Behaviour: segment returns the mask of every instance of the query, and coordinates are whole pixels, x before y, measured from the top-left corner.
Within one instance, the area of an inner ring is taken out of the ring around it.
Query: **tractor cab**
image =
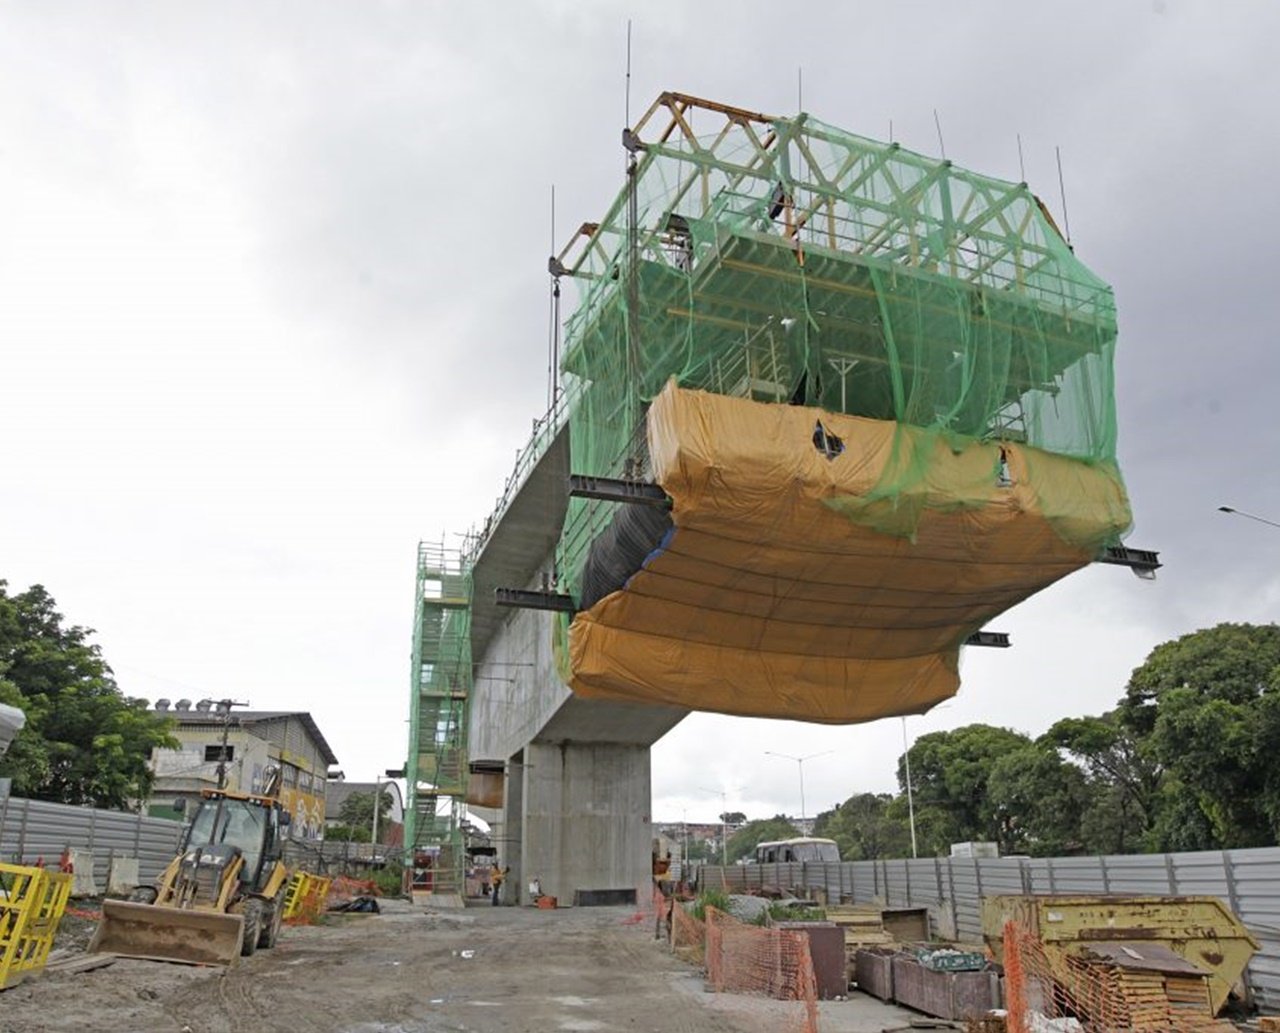
[[[239,869],[239,881],[248,891],[258,890],[264,878],[281,858],[284,828],[289,824],[289,815],[274,797],[236,794],[221,790],[204,790],[198,809],[185,834],[182,851],[184,867],[204,863],[223,867],[240,857],[243,862]]]

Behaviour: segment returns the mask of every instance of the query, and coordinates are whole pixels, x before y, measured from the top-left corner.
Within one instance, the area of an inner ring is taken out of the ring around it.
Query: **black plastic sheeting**
[[[367,913],[376,914],[380,913],[380,908],[375,898],[368,896],[358,896],[350,900],[329,908],[329,912],[358,913]]]
[[[673,526],[669,511],[655,506],[623,503],[606,529],[591,543],[583,570],[579,609],[586,610],[609,594],[622,588],[630,577],[640,570],[646,558],[658,548]]]

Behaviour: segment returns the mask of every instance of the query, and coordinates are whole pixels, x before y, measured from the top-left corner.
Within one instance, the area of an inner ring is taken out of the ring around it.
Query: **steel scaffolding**
[[[408,791],[405,837],[415,891],[459,895],[463,894],[466,862],[463,826],[465,817],[467,778],[467,716],[472,684],[470,628],[472,587],[471,574],[460,549],[448,549],[442,544],[420,542],[418,548],[411,687],[410,739],[406,771]]]

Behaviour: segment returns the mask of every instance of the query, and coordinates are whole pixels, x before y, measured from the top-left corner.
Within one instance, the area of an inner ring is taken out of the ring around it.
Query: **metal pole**
[[[1240,516],[1275,527],[1280,527],[1280,524],[1275,521],[1227,506],[1219,506],[1219,511]]]
[[[375,789],[373,803],[373,810],[372,827],[371,844],[374,848],[373,853],[376,854],[376,845],[378,841],[378,832],[380,801],[380,776],[375,774]]]
[[[902,719],[907,796],[908,794],[909,818],[913,858],[918,857],[916,832],[914,816],[913,794],[909,758],[909,749],[905,715]]]
[[[225,787],[226,765],[229,730],[231,718],[231,708],[235,706],[246,706],[246,703],[237,702],[230,699],[219,700],[217,705],[223,719],[220,754],[217,770],[217,787],[220,791]]]
[[[722,857],[722,867],[727,867],[727,794],[722,791],[721,793],[722,807],[721,818],[722,824],[721,849]]]
[[[804,790],[803,773],[803,763],[808,760],[831,754],[835,750],[829,750],[800,757],[780,753],[773,751],[764,751],[766,755],[773,756],[794,761],[799,765],[799,774],[801,813],[802,822],[807,818]]]

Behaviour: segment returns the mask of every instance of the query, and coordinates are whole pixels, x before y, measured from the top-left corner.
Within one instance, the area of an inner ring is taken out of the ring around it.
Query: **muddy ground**
[[[332,916],[319,926],[286,928],[278,945],[222,971],[121,958],[108,968],[75,974],[52,973],[0,994],[0,1033],[435,1033],[440,1030],[491,1033],[551,1033],[555,1031],[630,1031],[634,1033],[780,1033],[799,1012],[796,1004],[705,992],[702,976],[653,939],[652,921],[637,921],[629,909],[470,908],[464,911],[429,911],[392,901],[379,916]],[[856,995],[850,1002],[824,1002],[822,1030],[876,1031],[905,1024],[908,1013]]]

